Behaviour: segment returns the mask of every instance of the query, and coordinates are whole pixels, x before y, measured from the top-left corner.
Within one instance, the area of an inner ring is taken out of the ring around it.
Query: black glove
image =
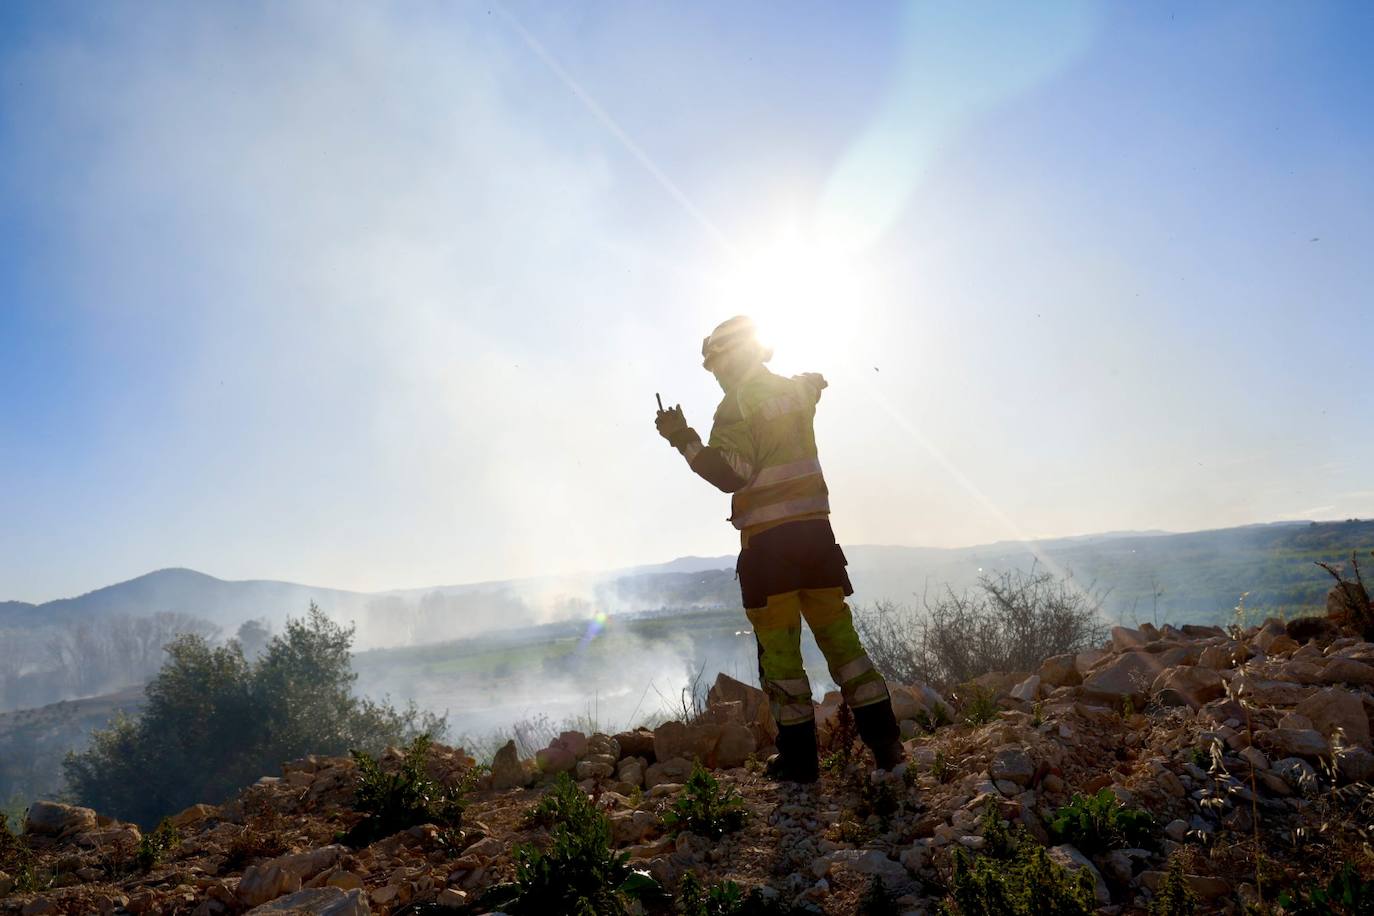
[[[700,440],[698,435],[687,423],[679,404],[671,408],[657,412],[655,424],[659,434],[675,447],[679,448],[683,445],[695,439]]]

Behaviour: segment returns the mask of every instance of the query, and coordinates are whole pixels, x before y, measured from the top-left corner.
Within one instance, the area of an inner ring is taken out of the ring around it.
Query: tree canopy
[[[288,620],[284,632],[271,638],[258,658],[248,661],[236,640],[217,647],[198,634],[179,637],[167,645],[168,660],[147,688],[148,704],[138,717],[116,719],[108,728],[94,732],[88,750],[66,756],[64,770],[69,789],[78,801],[107,814],[146,825],[197,802],[218,802],[263,775],[275,774],[282,762],[312,753],[338,756],[354,749],[375,752],[423,733],[440,734],[445,721],[409,706],[401,710],[354,695],[350,651],[355,629],[334,623],[312,603],[305,618]]]

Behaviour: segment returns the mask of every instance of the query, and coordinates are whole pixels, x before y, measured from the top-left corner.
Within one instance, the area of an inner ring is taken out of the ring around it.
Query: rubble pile
[[[1330,844],[1284,855],[1284,843],[1322,832],[1334,795],[1373,780],[1374,645],[1327,624],[1269,622],[1249,629],[1187,626],[1116,627],[1102,648],[1046,659],[1039,669],[979,680],[999,704],[990,722],[962,722],[956,703],[925,685],[891,685],[910,763],[891,775],[869,771],[862,751],[836,746],[840,703],[835,693],[817,705],[818,723],[828,745],[822,781],[814,786],[775,785],[762,776],[761,760],[777,735],[762,691],[721,674],[699,719],[609,735],[566,732],[529,758],[507,743],[477,782],[460,828],[419,825],[357,849],[339,840],[361,816],[351,807],[357,772],[353,759],[310,757],[288,763],[223,805],[199,804],[168,819],[175,834],[150,868],[135,866],[150,837],[88,809],[50,802],[35,804],[27,814],[24,840],[51,886],[22,890],[15,875],[0,873],[0,912],[36,916],[49,913],[328,914],[392,913],[424,906],[477,913],[482,891],[514,876],[513,848],[548,835],[525,816],[552,779],[567,772],[606,813],[616,846],[671,891],[689,870],[705,883],[730,880],[803,912],[850,914],[877,880],[902,912],[934,913],[948,891],[953,853],[981,851],[989,812],[1047,845],[1053,862],[1090,872],[1100,913],[1146,913],[1171,860],[1179,860],[1202,912],[1236,913],[1335,863]],[[1104,791],[1153,817],[1153,838],[1139,848],[1079,849],[1054,834],[1055,814],[1075,797]],[[743,798],[749,813],[743,828],[716,840],[667,830],[662,817],[699,761]],[[461,750],[436,746],[429,763],[433,779],[456,784],[476,763]],[[391,750],[381,764],[395,767],[401,753]]]

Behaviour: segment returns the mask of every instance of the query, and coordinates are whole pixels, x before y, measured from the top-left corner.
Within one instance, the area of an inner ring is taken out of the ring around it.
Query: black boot
[[[890,770],[906,760],[905,751],[900,740],[900,731],[893,713],[890,698],[852,710],[859,735],[872,753],[879,769]]]
[[[776,744],[779,752],[768,759],[766,771],[768,776],[774,780],[802,783],[814,783],[818,778],[818,765],[816,727],[813,720],[798,724],[780,726]]]

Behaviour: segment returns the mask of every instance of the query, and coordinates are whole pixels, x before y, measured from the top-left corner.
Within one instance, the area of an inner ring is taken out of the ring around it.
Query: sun
[[[869,286],[861,266],[835,249],[792,233],[738,261],[721,284],[719,315],[746,314],[756,321],[762,342],[776,349],[772,366],[780,372],[809,371],[833,366],[846,357],[861,326]]]

